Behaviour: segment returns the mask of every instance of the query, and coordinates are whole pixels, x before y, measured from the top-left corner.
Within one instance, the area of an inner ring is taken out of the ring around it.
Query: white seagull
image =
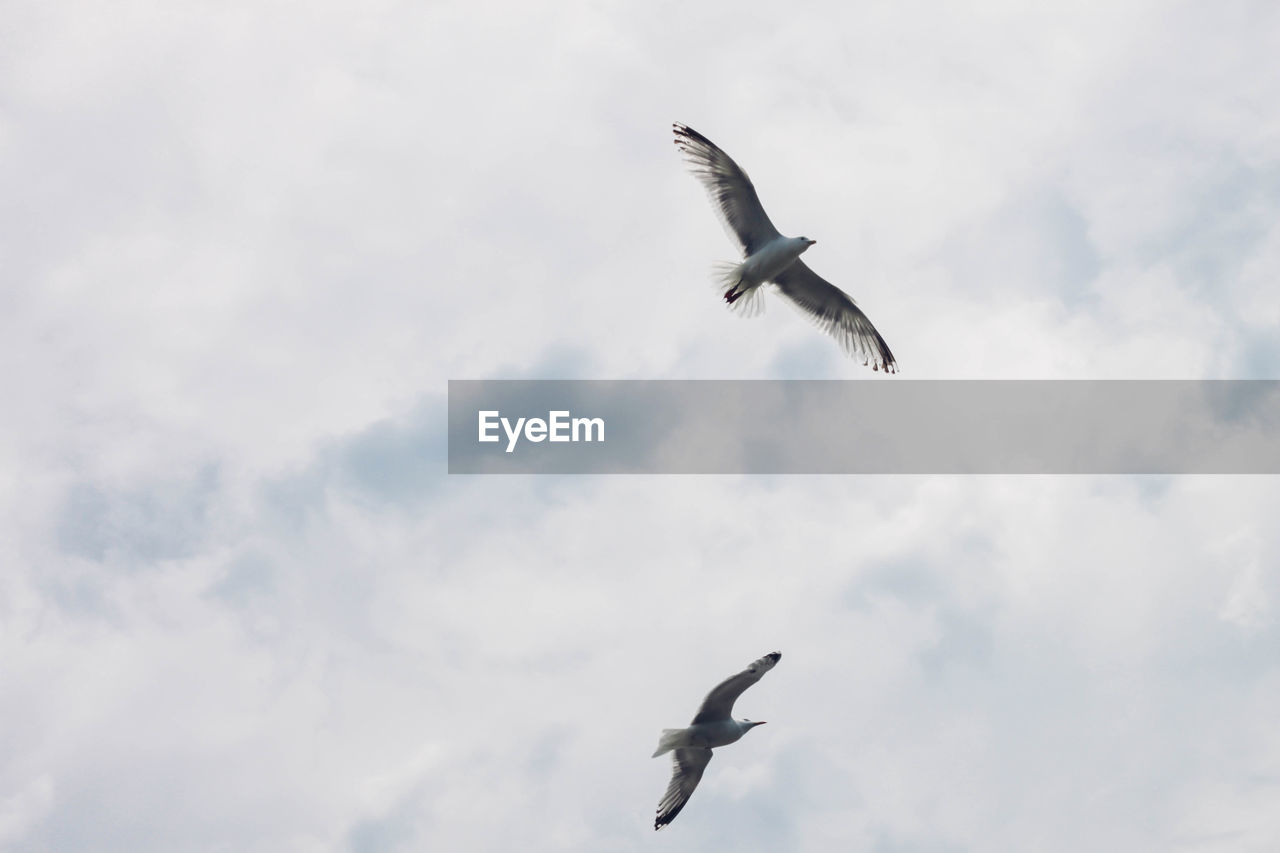
[[[658,806],[654,830],[659,830],[674,819],[688,802],[712,756],[712,749],[737,741],[748,731],[764,721],[734,720],[731,715],[734,702],[744,690],[754,684],[780,660],[781,652],[773,652],[755,661],[743,671],[724,680],[707,695],[689,727],[680,729],[664,729],[653,758],[673,750],[673,774],[665,794]]]
[[[898,366],[886,342],[850,296],[815,273],[798,257],[817,241],[804,237],[784,238],[770,221],[747,174],[725,152],[701,134],[686,125],[674,123],[675,141],[695,177],[704,185],[725,228],[740,245],[744,261],[716,265],[717,285],[724,288],[724,301],[743,316],[756,315],[763,307],[759,289],[771,282],[798,307],[811,316],[820,328],[833,336],[847,353],[875,369],[896,374]]]

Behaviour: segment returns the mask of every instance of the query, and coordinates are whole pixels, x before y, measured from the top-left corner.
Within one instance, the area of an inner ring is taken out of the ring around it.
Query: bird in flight
[[[755,315],[763,308],[760,289],[769,282],[807,314],[849,354],[878,371],[897,373],[897,363],[886,342],[850,296],[815,273],[798,257],[817,241],[802,237],[783,237],[770,221],[747,174],[725,152],[701,134],[686,125],[674,123],[675,142],[695,177],[702,183],[727,231],[740,245],[744,261],[716,265],[717,286],[723,288],[724,301],[743,316]]]
[[[654,830],[659,830],[673,820],[685,806],[699,782],[715,748],[736,742],[747,732],[764,721],[734,720],[731,716],[734,703],[743,691],[754,684],[780,660],[781,652],[773,652],[753,662],[745,670],[726,679],[709,692],[689,726],[681,729],[664,729],[653,758],[673,750],[673,773],[666,792],[658,806]]]

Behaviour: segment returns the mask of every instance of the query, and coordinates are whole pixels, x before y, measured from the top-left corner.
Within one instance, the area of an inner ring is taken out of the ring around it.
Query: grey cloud
[[[874,853],[966,853],[970,848],[964,845],[935,841],[928,841],[913,839],[887,829],[882,829],[876,832],[873,849]]]
[[[1241,337],[1241,344],[1232,365],[1232,374],[1253,378],[1268,378],[1280,375],[1280,341],[1272,327],[1261,331],[1253,330],[1244,332]]]
[[[406,414],[377,421],[350,435],[322,445],[307,464],[263,484],[262,491],[269,508],[294,524],[300,524],[309,513],[318,510],[326,489],[335,489],[352,499],[378,507],[396,507],[406,510],[420,509],[437,497],[445,482],[445,446],[444,400],[428,394],[418,401]]]
[[[209,588],[208,594],[229,604],[236,606],[244,606],[262,596],[271,594],[276,587],[276,570],[271,560],[260,554],[250,553],[241,556],[233,561],[227,568],[222,577]]]
[[[830,341],[818,339],[782,346],[772,360],[769,369],[771,377],[783,379],[840,379],[835,366],[838,362],[832,357],[832,350]]]
[[[1185,281],[1196,288],[1206,303],[1217,308],[1227,308],[1229,291],[1222,284],[1239,274],[1241,265],[1259,246],[1280,212],[1280,169],[1262,169],[1244,162],[1237,156],[1224,152],[1205,159],[1212,164],[1205,175],[1201,176],[1185,209],[1184,216],[1144,247],[1143,258],[1148,264],[1170,258]]]
[[[414,506],[432,497],[442,475],[445,452],[443,418],[438,400],[419,406],[416,412],[405,420],[382,420],[335,447],[331,457],[339,485],[362,497],[382,503]]]
[[[890,596],[913,606],[922,606],[941,599],[948,586],[930,561],[921,556],[914,556],[909,559],[899,559],[883,563],[859,575],[844,592],[843,601],[849,608],[865,611],[874,606],[877,597]]]
[[[975,225],[963,228],[949,238],[940,254],[948,271],[967,292],[992,295],[1006,301],[1014,291],[1027,299],[1048,291],[1072,309],[1088,308],[1095,300],[1091,287],[1103,268],[1102,259],[1088,232],[1089,224],[1082,211],[1072,204],[1062,190],[1051,185],[1031,187],[996,210],[989,218]]]
[[[367,819],[360,822],[348,831],[347,841],[349,853],[394,853],[401,850],[410,849],[414,841],[415,833],[411,817],[416,803],[410,803],[407,808],[385,817]]]
[[[219,486],[218,466],[209,464],[188,478],[144,483],[125,488],[114,488],[83,481],[70,488],[62,503],[56,527],[57,543],[65,552],[100,562],[117,557],[130,567],[189,556],[197,551],[207,535],[208,515]]]

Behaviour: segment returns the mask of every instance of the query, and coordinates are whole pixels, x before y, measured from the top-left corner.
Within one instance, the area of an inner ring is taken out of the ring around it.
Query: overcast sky
[[[1280,13],[1274,3],[574,2],[6,2],[0,45],[0,849],[18,851],[699,851],[1272,851],[1280,848],[1280,483],[1265,477],[448,477],[445,473],[445,381],[464,378],[1280,378]],[[671,143],[671,121],[690,123],[745,165],[779,229],[819,240],[805,261],[858,299],[898,356],[902,377],[875,377],[777,299],[754,321],[733,317],[708,286],[710,264],[734,253]],[[661,728],[686,724],[708,687],[775,648],[785,658],[734,710],[771,724],[718,753],[688,808],[659,836],[651,824],[670,766],[650,756]]]

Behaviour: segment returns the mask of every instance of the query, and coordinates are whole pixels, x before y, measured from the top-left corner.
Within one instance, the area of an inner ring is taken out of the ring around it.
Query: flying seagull
[[[743,691],[754,684],[780,660],[781,652],[773,652],[755,661],[743,671],[724,680],[707,695],[689,727],[681,729],[664,729],[653,758],[673,750],[673,774],[665,794],[658,806],[654,830],[659,830],[674,819],[688,802],[712,756],[712,749],[737,741],[748,731],[764,721],[735,720],[731,716],[733,705]]]
[[[744,316],[756,315],[763,307],[760,288],[771,282],[823,330],[832,335],[849,355],[860,359],[875,370],[897,373],[897,364],[886,342],[850,296],[812,271],[798,257],[817,241],[802,237],[783,237],[770,221],[746,172],[710,140],[686,125],[674,123],[675,141],[695,177],[704,185],[725,228],[740,245],[744,261],[716,265],[717,286],[724,288],[723,301]]]

